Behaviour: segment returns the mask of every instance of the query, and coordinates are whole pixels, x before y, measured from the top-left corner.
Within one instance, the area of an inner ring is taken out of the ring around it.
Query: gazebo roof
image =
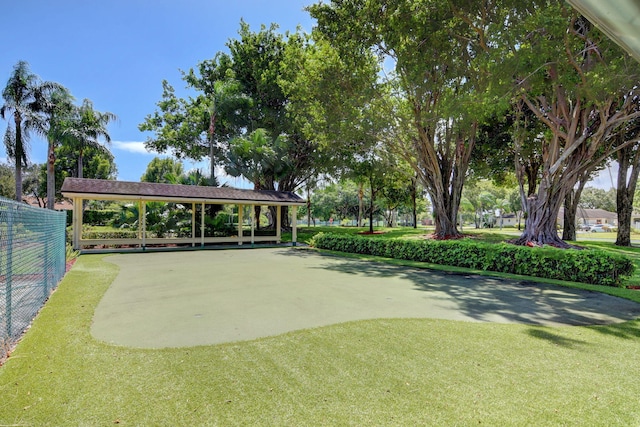
[[[228,204],[302,205],[306,204],[304,200],[293,192],[285,192],[261,190],[248,190],[229,187],[214,187],[136,182],[75,178],[65,178],[61,191],[65,197],[72,198],[102,199],[113,200],[138,200],[188,202],[199,202]]]

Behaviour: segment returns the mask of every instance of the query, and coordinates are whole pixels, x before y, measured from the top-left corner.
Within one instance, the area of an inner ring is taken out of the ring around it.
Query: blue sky
[[[44,80],[55,81],[68,87],[79,104],[85,97],[91,99],[98,111],[110,111],[118,116],[118,121],[109,126],[112,143],[110,148],[115,157],[119,180],[138,181],[155,154],[145,152],[143,143],[147,136],[136,128],[146,115],[154,112],[162,92],[161,82],[165,78],[174,86],[179,97],[187,95],[180,72],[196,66],[199,61],[212,58],[217,51],[227,51],[225,44],[229,38],[236,38],[240,20],[244,19],[255,31],[263,24],[278,23],[281,32],[294,31],[298,25],[305,31],[311,31],[314,22],[303,8],[315,0],[118,0],[98,1],[76,0],[23,0],[1,2],[3,43],[0,49],[0,87],[4,87],[17,60],[26,60],[34,73]],[[30,160],[42,164],[46,158],[46,142],[34,136],[31,141]],[[0,146],[0,161],[6,162],[5,146]],[[5,134],[6,121],[0,120],[0,138]],[[207,165],[185,162],[185,168],[202,167]],[[230,185],[242,186],[241,182],[230,177]]]

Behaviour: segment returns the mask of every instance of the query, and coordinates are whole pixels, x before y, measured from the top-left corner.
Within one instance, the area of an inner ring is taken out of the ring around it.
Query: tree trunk
[[[373,219],[374,207],[375,193],[374,188],[372,183],[371,188],[370,206],[369,213],[369,232],[373,234]]]
[[[590,173],[584,172],[580,178],[577,189],[570,189],[565,196],[563,220],[564,222],[562,240],[576,241],[576,216],[581,194],[590,177]]]
[[[433,205],[433,209],[435,229],[434,236],[438,239],[443,239],[458,238],[462,236],[457,229],[457,211],[453,212],[451,210],[446,204],[444,200],[432,200]]]
[[[16,192],[15,197],[17,202],[22,202],[22,191],[23,187],[22,182],[22,169],[24,154],[24,147],[22,141],[22,137],[21,118],[18,112],[14,113],[15,129],[15,176],[15,190]]]
[[[413,228],[417,230],[417,180],[416,178],[412,178],[411,196],[412,200],[412,206],[413,224]]]
[[[621,191],[618,188],[617,199],[617,205],[618,225],[617,236],[615,245],[620,246],[631,246],[631,218],[633,210],[632,200],[628,196],[625,191]],[[631,198],[633,198],[633,193],[631,193]]]
[[[15,198],[17,202],[22,202],[22,165],[20,160],[18,160],[15,164],[15,188],[16,194]]]
[[[637,150],[634,146],[630,146],[623,149],[618,152],[618,159],[619,167],[617,181],[617,187],[616,200],[618,220],[618,230],[615,245],[620,246],[631,246],[631,218],[633,211],[633,202],[638,178],[640,171],[640,156]],[[630,177],[627,177],[628,170],[631,165]]]
[[[311,223],[311,207],[310,192],[308,187],[307,189],[307,198],[306,202],[307,212],[307,226],[310,227]]]
[[[569,191],[565,197],[563,217],[563,231],[562,240],[567,241],[576,241],[576,218],[578,199],[576,196],[574,191]]]
[[[78,166],[77,177],[79,178],[83,178],[83,150],[80,150],[78,157],[78,161],[77,168]]]
[[[215,159],[215,133],[216,119],[215,110],[212,110],[210,113],[209,139],[210,151],[209,153],[210,157],[210,173],[209,186],[216,186],[215,167],[216,164]],[[214,101],[215,104],[215,98]]]
[[[362,227],[363,214],[364,208],[364,193],[363,184],[362,181],[359,185],[358,193],[359,205],[357,225],[358,227]]]
[[[55,145],[53,140],[49,140],[48,145],[47,170],[47,201],[46,205],[47,209],[53,210],[55,206],[55,151],[54,149]]]
[[[527,198],[525,207],[526,207],[527,216],[523,233],[514,243],[519,245],[534,246],[539,246],[548,245],[563,248],[575,248],[575,246],[570,245],[559,238],[557,230],[557,219],[561,205],[564,201],[566,193],[574,186],[568,183],[563,186],[559,186],[549,187],[549,184],[543,180],[540,184],[538,190],[538,194]]]

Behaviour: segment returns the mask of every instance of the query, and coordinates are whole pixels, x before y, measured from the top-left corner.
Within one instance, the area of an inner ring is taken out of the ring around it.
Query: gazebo
[[[294,246],[297,240],[296,221],[297,207],[305,205],[305,201],[294,193],[273,191],[239,189],[228,187],[213,187],[105,180],[76,178],[66,178],[62,187],[62,194],[73,201],[73,246],[77,251],[87,247],[122,245],[137,246],[144,249],[149,245],[187,245],[204,247],[206,244],[233,243],[240,245],[244,243],[272,242],[281,243],[282,206],[291,207],[292,242]],[[83,219],[83,202],[92,200],[125,201],[138,204],[139,215],[137,237],[133,238],[82,239]],[[191,206],[191,232],[189,237],[155,237],[147,234],[146,202],[158,202],[175,203]],[[207,205],[237,205],[237,231],[235,236],[205,236],[205,209]],[[275,226],[275,234],[269,236],[255,235],[255,206],[274,206],[276,211]],[[250,207],[250,234],[246,235],[243,231],[245,207]],[[196,210],[200,208],[200,223],[198,228],[196,221]]]

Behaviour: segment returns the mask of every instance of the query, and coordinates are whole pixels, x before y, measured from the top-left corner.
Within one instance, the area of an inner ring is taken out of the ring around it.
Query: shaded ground
[[[598,293],[546,285],[470,275],[449,274],[336,257],[301,249],[277,248],[114,255],[105,259],[120,266],[120,272],[96,309],[92,331],[96,338],[119,345],[149,348],[193,346],[252,339],[302,329],[355,320],[379,318],[435,318],[482,322],[521,323],[540,325],[582,325],[615,323],[640,317],[640,304]]]

